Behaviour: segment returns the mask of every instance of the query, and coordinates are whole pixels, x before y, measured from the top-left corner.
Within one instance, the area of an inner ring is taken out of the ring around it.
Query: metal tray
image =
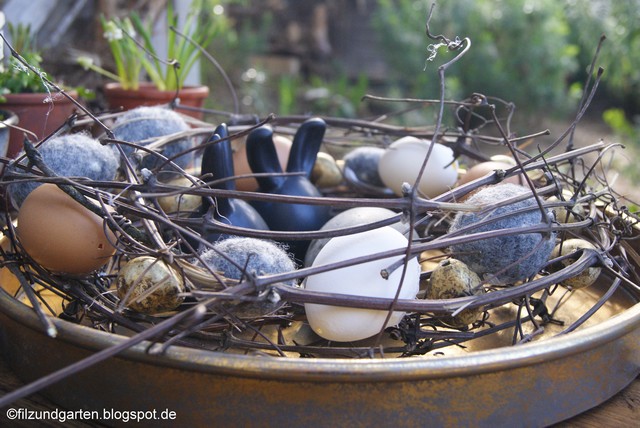
[[[152,420],[149,425],[214,426],[414,426],[418,425],[439,426],[546,426],[571,417],[603,402],[628,385],[640,372],[640,305],[635,297],[620,288],[601,310],[601,317],[579,331],[522,345],[483,350],[468,349],[456,355],[377,359],[328,359],[278,358],[230,354],[173,346],[164,355],[150,355],[144,343],[49,387],[43,394],[65,409],[115,410],[173,410],[178,415],[175,421]],[[56,339],[49,338],[32,310],[3,290],[0,294],[0,338],[4,355],[9,365],[24,382],[32,381],[100,350],[126,340],[125,336],[106,333],[54,318],[59,335]],[[604,278],[592,287],[593,299],[606,290],[608,280]]]

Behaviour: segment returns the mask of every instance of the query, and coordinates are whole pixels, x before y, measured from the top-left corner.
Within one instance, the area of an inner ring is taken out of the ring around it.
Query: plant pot
[[[103,93],[110,108],[120,108],[127,110],[141,106],[149,106],[170,103],[176,96],[176,91],[166,91],[158,90],[152,83],[140,83],[138,90],[123,89],[120,83],[111,82],[105,85],[103,89]],[[209,88],[206,86],[188,86],[181,89],[178,94],[181,105],[198,108],[202,108],[205,100],[209,94]],[[181,112],[197,119],[203,119],[203,113],[199,111],[193,111],[185,110]]]
[[[67,98],[60,94],[54,95],[53,103],[45,101],[52,96],[48,93],[14,93],[16,94],[5,94],[6,102],[0,104],[0,108],[12,111],[18,116],[20,127],[28,130],[32,132],[36,135],[38,140],[42,139],[54,131],[59,127],[69,118],[76,108],[75,104]],[[7,157],[13,158],[23,149],[24,133],[17,129],[11,129],[10,134],[9,146],[7,152]],[[77,91],[67,91],[66,93],[73,98],[77,100],[78,96]]]

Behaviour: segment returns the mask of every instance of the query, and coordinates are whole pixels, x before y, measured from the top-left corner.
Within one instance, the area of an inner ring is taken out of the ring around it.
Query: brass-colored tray
[[[175,421],[148,420],[149,426],[171,425],[192,426],[417,426],[493,426],[497,425],[544,426],[569,418],[603,402],[628,385],[640,372],[640,305],[637,298],[620,287],[595,316],[590,325],[571,333],[520,345],[473,351],[473,345],[453,355],[376,359],[280,358],[231,354],[173,346],[161,355],[148,354],[148,342],[137,345],[117,356],[74,375],[47,388],[43,394],[65,409],[116,410],[174,410],[178,416]],[[106,333],[59,319],[53,319],[59,334],[54,340],[44,333],[42,325],[30,308],[2,290],[0,294],[0,328],[3,353],[10,366],[24,382],[32,381],[101,350],[127,340],[125,336]],[[606,292],[612,280],[603,276],[583,298],[588,305]]]

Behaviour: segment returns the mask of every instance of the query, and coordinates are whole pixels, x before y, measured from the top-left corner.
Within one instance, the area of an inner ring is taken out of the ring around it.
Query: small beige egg
[[[553,208],[556,214],[556,220],[564,224],[574,223],[580,221],[586,217],[586,212],[584,206],[580,204],[576,204],[572,206],[560,207],[555,207]],[[566,201],[570,201],[573,196],[573,192],[568,189],[563,189],[562,192],[563,199]],[[555,196],[552,196],[547,199],[547,202],[558,202],[559,198]]]
[[[317,155],[316,161],[312,170],[310,179],[318,188],[327,188],[339,186],[343,181],[343,177],[341,169],[338,166],[335,159],[329,154],[325,152],[319,152]]]
[[[497,154],[499,155],[494,155],[490,157],[491,162],[492,161],[506,163],[512,166],[516,166],[518,164],[512,156],[510,156],[502,154]]]
[[[585,288],[593,284],[598,278],[601,272],[601,267],[588,267],[577,275],[560,282],[561,285],[575,289]],[[579,250],[586,249],[597,249],[594,245],[584,239],[574,238],[564,241],[556,246],[553,251],[551,257],[554,258],[567,255]],[[562,265],[566,267],[573,263],[575,259],[568,258],[561,261]]]
[[[475,272],[471,271],[466,264],[456,259],[448,259],[440,262],[432,272],[429,284],[426,290],[425,297],[428,299],[450,299],[473,295],[484,294],[484,289],[480,287],[481,279]],[[477,320],[481,310],[475,309],[465,309],[453,317],[447,317],[443,319],[444,323],[455,328],[463,328]]]
[[[158,203],[166,213],[176,213],[178,212],[188,214],[197,210],[201,203],[201,197],[196,195],[186,194],[175,194],[158,198]],[[168,185],[187,188],[193,186],[193,183],[185,177],[180,177],[167,182]]]
[[[175,309],[183,302],[184,298],[181,294],[186,290],[183,279],[176,269],[160,259],[148,256],[140,256],[129,261],[119,271],[116,279],[117,295],[122,300],[125,307],[141,313],[152,314],[171,311]]]

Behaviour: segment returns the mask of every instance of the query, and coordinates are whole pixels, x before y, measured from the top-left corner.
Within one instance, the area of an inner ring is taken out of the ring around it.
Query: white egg
[[[413,186],[431,145],[433,146],[425,171],[417,189],[429,198],[437,196],[453,187],[457,180],[458,174],[458,166],[451,149],[441,144],[410,136],[405,136],[392,143],[381,157],[378,167],[380,177],[384,183],[398,195],[402,196],[402,185],[406,182]]]
[[[305,286],[306,290],[360,296],[394,298],[398,289],[403,269],[402,264],[385,279],[381,275],[381,271],[392,267],[403,256],[396,256],[336,269],[310,276],[306,279]],[[404,316],[404,312],[394,311],[385,327],[384,324],[388,311],[313,304],[306,303],[305,308],[307,319],[312,329],[320,336],[328,340],[343,342],[361,340],[375,335],[386,327],[397,325]],[[409,241],[398,231],[389,226],[356,234],[333,238],[324,246],[315,259],[313,266],[319,266],[363,256],[406,247]],[[420,267],[416,257],[407,261],[407,270],[399,295],[400,299],[414,299],[419,290]]]
[[[322,226],[321,231],[344,228],[352,226],[367,224],[395,216],[397,213],[391,210],[380,207],[355,207],[339,213]],[[311,241],[309,246],[305,255],[305,266],[311,266],[317,255],[331,238],[319,238]],[[389,226],[408,236],[409,226],[400,221]]]

